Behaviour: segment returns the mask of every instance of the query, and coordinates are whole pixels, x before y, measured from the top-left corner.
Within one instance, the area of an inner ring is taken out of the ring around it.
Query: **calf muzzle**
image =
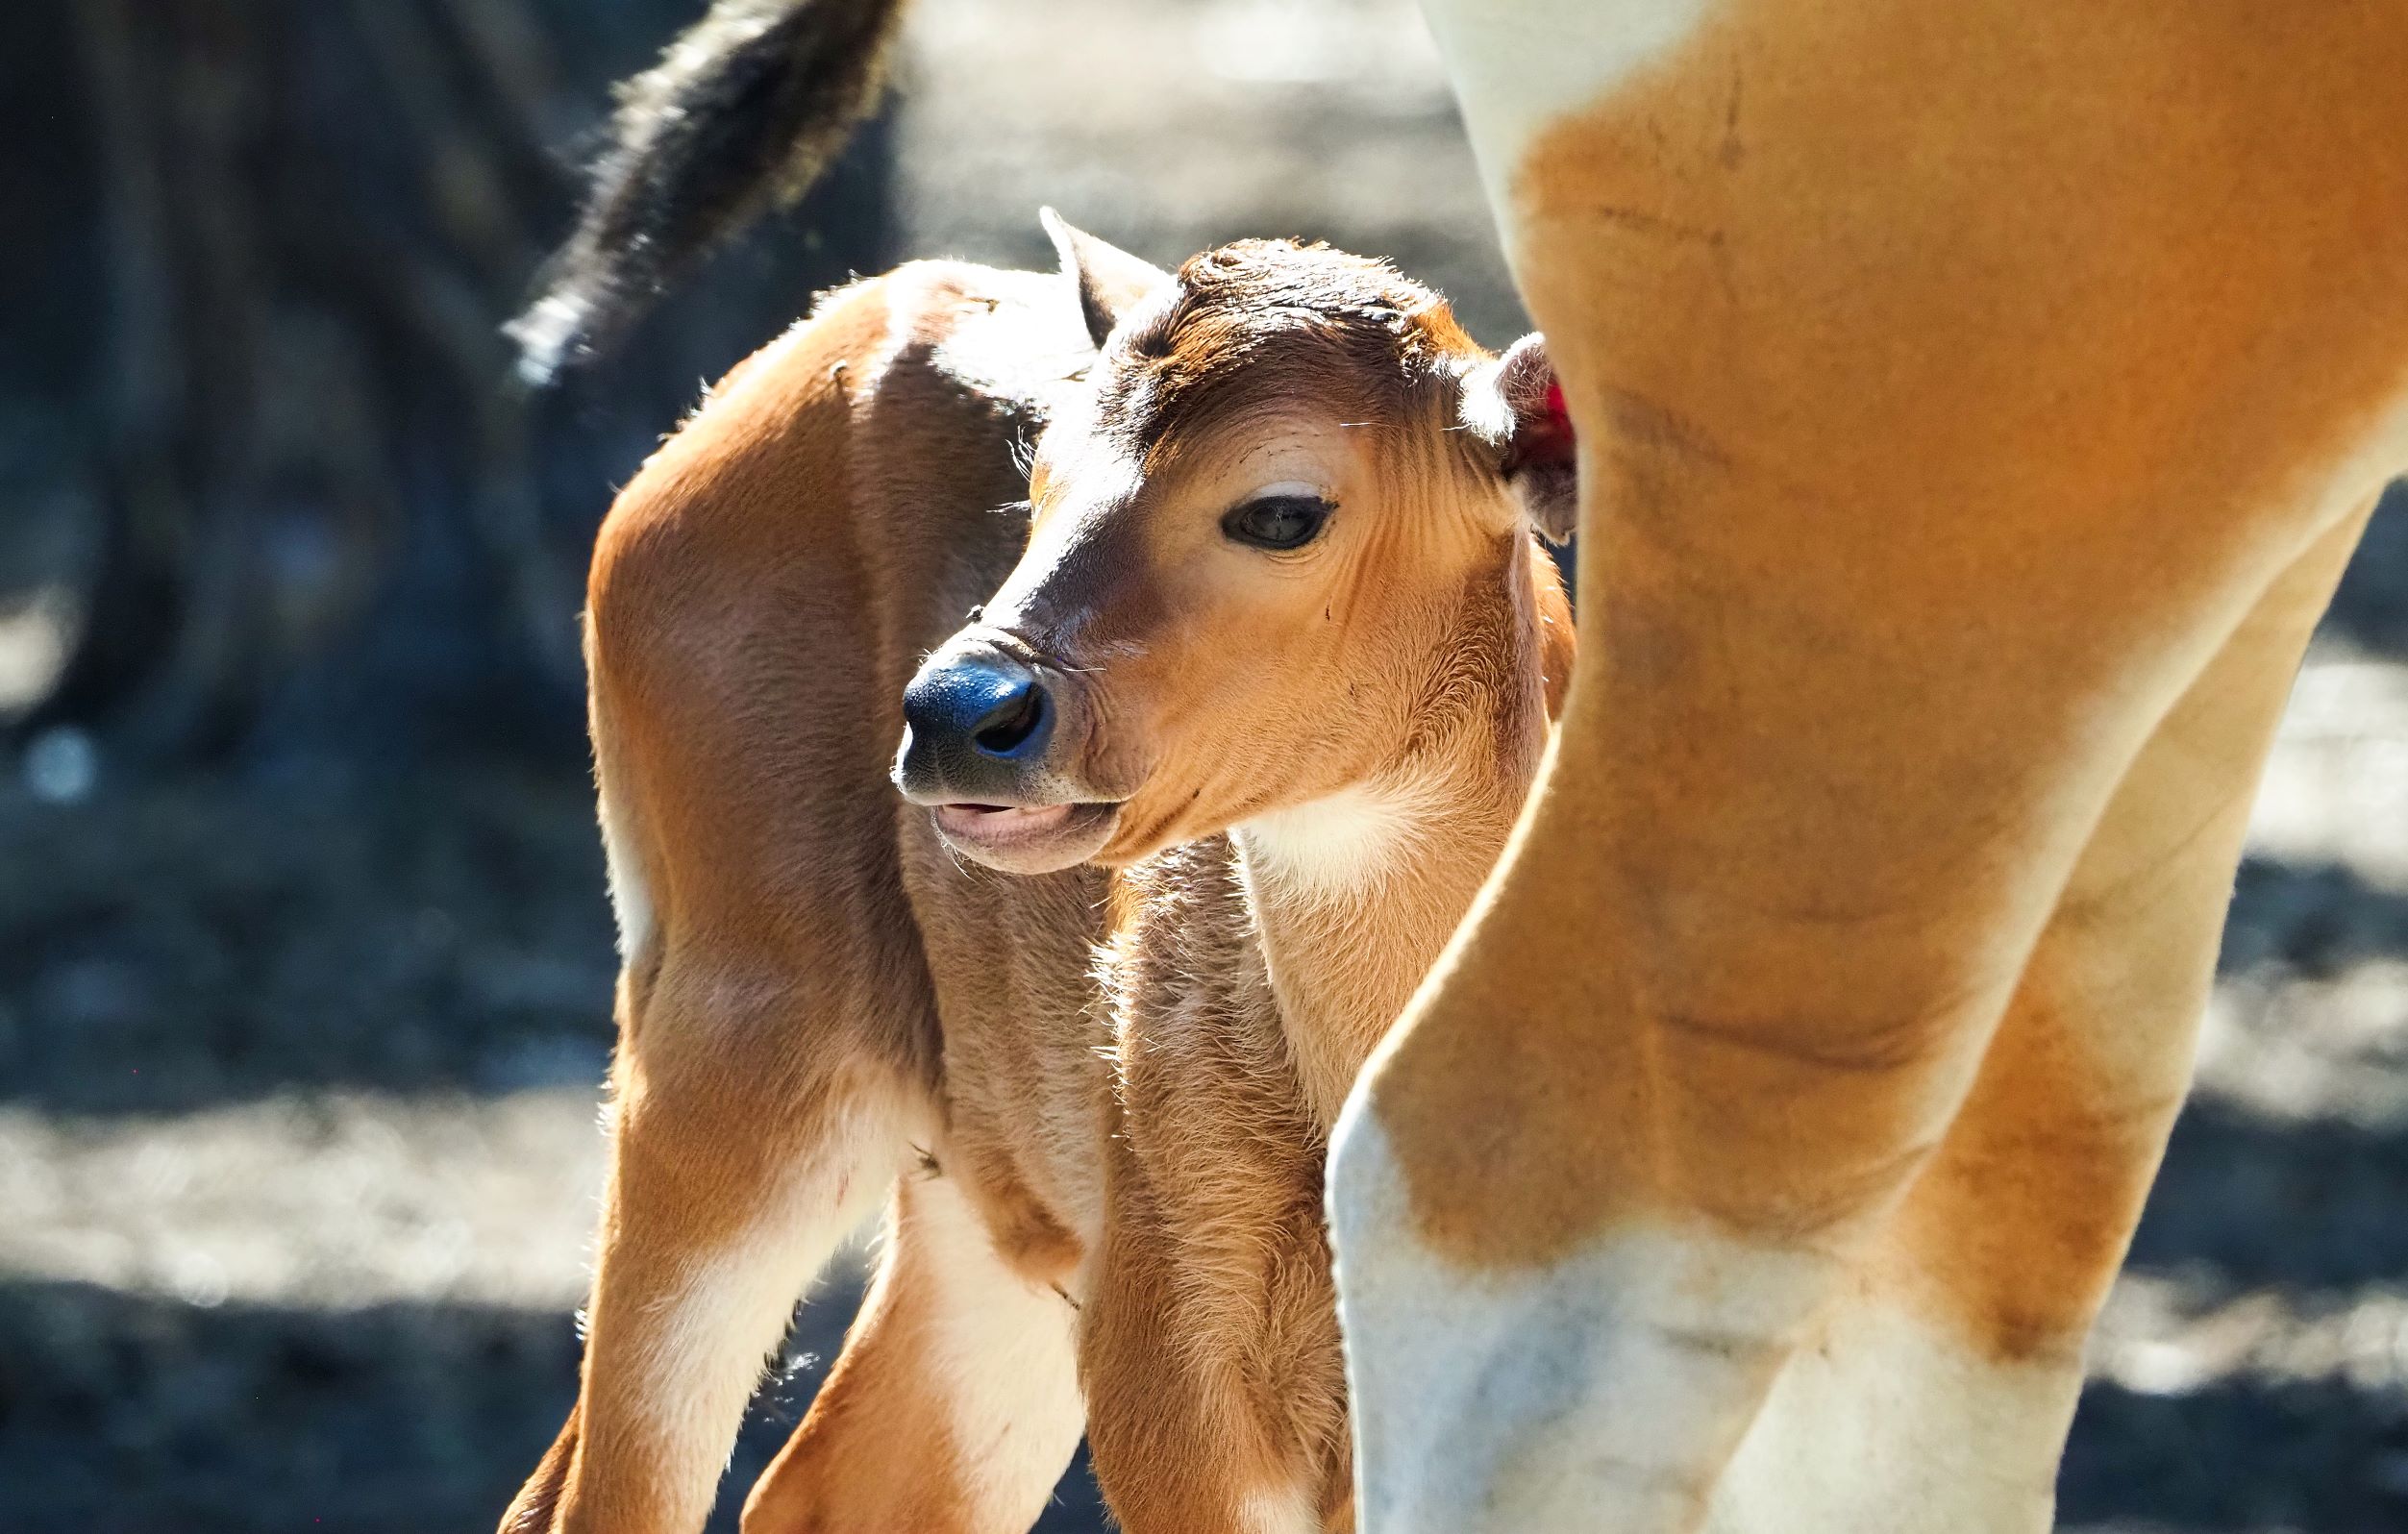
[[[1034,667],[990,647],[981,646],[931,656],[905,690],[906,733],[895,771],[896,782],[908,799],[920,804],[963,803],[1015,804],[1030,803],[1055,731],[1058,711],[1047,682]]]

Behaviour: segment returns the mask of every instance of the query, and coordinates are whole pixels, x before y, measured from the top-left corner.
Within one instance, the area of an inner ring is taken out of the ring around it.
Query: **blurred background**
[[[701,12],[697,0],[36,0],[0,17],[0,1529],[41,1532],[487,1530],[566,1411],[602,1148],[595,1126],[613,961],[582,730],[575,622],[588,540],[611,492],[712,378],[848,275],[922,254],[1047,265],[1038,203],[1164,263],[1227,237],[1300,234],[1382,256],[1443,288],[1492,346],[1520,331],[1452,109],[1417,15],[1403,0],[918,0],[894,99],[818,194],[704,269],[608,362],[540,395],[515,388],[500,332],[568,217],[608,90]],[[2062,1488],[2064,1522],[2087,1530],[2395,1530],[2408,1526],[2408,506],[2396,495],[2373,528],[2303,678],[2259,808],[2191,1108],[2099,1339]],[[715,1528],[807,1401],[858,1293],[851,1260],[800,1313],[785,1370],[754,1412]],[[1099,1529],[1092,1490],[1075,1470],[1046,1528]]]

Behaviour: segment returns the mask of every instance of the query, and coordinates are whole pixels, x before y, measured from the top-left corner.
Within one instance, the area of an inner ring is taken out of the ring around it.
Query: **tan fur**
[[[927,1151],[981,1191],[1015,1261],[1051,1279],[1067,1275],[1077,1249],[1047,1208],[1066,1205],[1059,1156],[995,1133],[991,1099],[942,1090],[951,1052],[977,1054],[983,1030],[1005,1027],[1067,1040],[1061,1057],[979,1077],[1021,1113],[1027,1101],[1091,1104],[1104,1074],[1078,1040],[1100,877],[1075,873],[1018,882],[957,867],[915,813],[901,813],[883,778],[909,670],[1007,570],[1021,538],[1014,442],[1040,421],[1046,392],[1087,360],[1070,291],[1059,280],[925,264],[844,291],[803,327],[736,369],[620,495],[597,543],[589,601],[593,721],[602,791],[652,909],[650,939],[626,956],[614,1085],[613,1148],[580,1404],[504,1525],[507,1530],[669,1528],[698,1524],[751,1382],[712,1404],[712,1431],[674,1443],[656,1424],[664,1403],[649,1398],[662,1348],[765,1349],[825,1250],[791,1253],[768,1288],[784,1295],[740,1332],[678,1341],[674,1296],[700,1254],[726,1253],[798,1169],[825,1183],[809,1198],[876,1200]],[[839,1168],[812,1164],[845,1116],[871,1119],[868,1159]],[[831,1389],[826,1415],[841,1423],[847,1391]]]
[[[2393,106],[2408,57],[2408,14],[2396,7],[1724,0],[1593,99],[1521,142],[1489,142],[1509,246],[1583,433],[1583,589],[1608,591],[1568,704],[1557,763],[1490,902],[1367,1079],[1367,1105],[1410,1194],[1410,1224],[1343,1256],[1351,1272],[1409,1249],[1464,1275],[1547,1275],[1640,1235],[1826,1265],[1832,1294],[1883,1293],[1934,1319],[1977,1366],[2048,1365],[2070,1410],[2082,1340],[2119,1263],[2181,1092],[2249,795],[2296,660],[2375,491],[2408,456],[2408,143]],[[1647,1463],[1676,1467],[1680,1491],[1629,1529],[1693,1528],[1733,1444],[1806,1327],[1717,1338],[1746,1362]],[[2020,1466],[1980,1527],[2045,1524],[2052,1464]],[[1400,1358],[1451,1317],[1439,1305],[1372,1320],[1353,1345]],[[1571,1453],[1494,1449],[1499,1487],[1576,1484]],[[1461,1467],[1373,1466],[1400,1506]],[[1638,1428],[1578,1451],[1606,1466],[1636,1450]],[[1856,1442],[1900,1428],[1875,1416],[1821,1428]],[[1531,75],[1576,39],[1527,34]],[[1602,1381],[1601,1420],[1642,1384]]]
[[[1094,773],[1137,771],[1105,858],[1138,857],[1115,892],[1117,931],[1100,965],[1111,1008],[1120,1125],[1107,1149],[1105,1225],[1083,1320],[1094,1462],[1117,1516],[1131,1530],[1254,1531],[1263,1506],[1305,1509],[1324,1527],[1350,1525],[1352,1461],[1320,1188],[1326,1138],[1355,1072],[1434,959],[1501,849],[1539,761],[1551,691],[1570,669],[1570,617],[1552,570],[1505,506],[1502,482],[1455,461],[1453,379],[1481,356],[1427,297],[1358,262],[1275,247],[1241,247],[1189,263],[1168,303],[1142,311],[1105,352],[1095,412],[1057,423],[1039,446],[1036,554],[1069,576],[1033,589],[1008,581],[988,614],[1074,666],[1096,654],[1084,705],[1106,720]],[[1345,784],[1377,784],[1410,800],[1404,844],[1351,886],[1298,888],[1271,873],[1263,811],[1308,804]],[[1315,464],[1341,509],[1303,571],[1280,571],[1264,554],[1211,551],[1220,511],[1258,481],[1301,475]],[[1079,473],[1100,450],[1143,453],[1136,489],[1098,517]],[[1372,293],[1397,303],[1353,334],[1265,318],[1291,307],[1337,312]],[[1046,547],[1055,526],[1084,516],[1078,537],[1111,560]],[[1277,466],[1233,467],[1270,441]],[[1065,609],[1082,614],[1075,637],[1063,639]],[[1234,644],[1249,677],[1230,678]]]
[[[1500,1166],[1418,1177],[1450,1247],[1487,1262],[1533,1259],[1636,1204],[1699,1201],[1734,1223],[1811,1229],[1901,1183],[1898,1078],[1980,1048],[2117,778],[2226,630],[2324,525],[2321,477],[2408,386],[2408,147],[2378,102],[2408,55],[2408,25],[2383,8],[2346,7],[2294,31],[2243,5],[2197,7],[2185,37],[2162,36],[2154,8],[2117,6],[2114,37],[2035,26],[2028,5],[1980,6],[1922,25],[1905,3],[1735,5],[1679,59],[1534,148],[1517,181],[1525,276],[1579,418],[1596,422],[1583,577],[1614,594],[1602,661],[1576,680],[1538,880],[1507,900],[1584,913],[1601,963],[1566,964],[1535,911],[1491,922],[1445,1004],[1479,1012],[1457,1069],[1410,1073],[1438,1096],[1394,1087],[1409,1153],[1468,1144],[1435,1126],[1538,1110],[1547,1126],[1513,1143],[1549,1165],[1506,1179],[1547,1197],[1498,1200]],[[1550,1019],[1527,1063],[1552,1084],[1520,1102],[1485,1022],[1499,1013]],[[1747,176],[1709,174],[1736,70],[1746,70]],[[1675,1120],[1596,1107],[1675,1079],[1700,1096]],[[1817,1082],[1813,1118],[1747,1112],[1748,1100],[1792,1091],[1802,1071]],[[1839,185],[1863,188],[1853,234],[1811,241]],[[1795,1168],[1859,1182],[1827,1210],[1800,1205]],[[1630,1070],[1642,1033],[1592,1023],[1635,1007],[1667,1056]],[[1916,159],[1940,168],[1923,186],[1853,173]],[[2165,78],[2188,59],[2214,61],[2213,91]],[[1600,1143],[1647,1124],[1664,1137],[1648,1151]],[[1778,49],[1785,68],[1747,70],[1750,48]],[[1695,887],[1672,919],[1638,909]],[[1859,89],[1826,89],[1844,51]],[[2130,136],[2145,116],[2153,158],[2136,158]],[[2004,57],[1964,43],[1977,25]]]
[[[1331,1201],[1360,1216],[1345,1263],[1354,1361],[1394,1381],[1431,1338],[1475,1337],[1451,1363],[1489,1411],[1518,1384],[1500,1348],[1580,1362],[1629,1345],[1661,1368],[1589,1383],[1600,1402],[1529,1399],[1537,1436],[1507,1442],[1457,1414],[1436,1453],[1365,1468],[1380,1506],[1462,1506],[1447,1528],[1590,1528],[1612,1489],[1624,1534],[1696,1528],[1762,1400],[1807,1342],[1902,1334],[1834,1322],[1873,1302],[1936,1324],[1930,1398],[1842,1400],[1863,1414],[1784,1426],[1795,1459],[1750,1492],[1779,1528],[2039,1528],[2088,1323],[2113,1275],[2179,1096],[2243,813],[2290,670],[2375,488],[2408,458],[2408,144],[2395,104],[2408,65],[2408,17],[2388,1],[1429,0],[1526,299],[1552,337],[1580,438],[1584,587],[1605,593],[1598,651],[1569,693],[1558,756],[1500,878],[1370,1074],[1340,1144]],[[1128,514],[1131,485],[1215,473],[1109,415],[1087,418],[1040,467],[1034,586],[1071,555],[1140,577],[1018,637],[1031,655],[1079,651],[1119,672],[1118,694],[1083,685],[1087,786],[1114,808],[1106,857],[1134,859],[1280,808],[1262,779],[1327,795],[1373,768],[1338,743],[1396,738],[1383,656],[1415,653],[1421,626],[1332,595],[1325,616],[1230,606],[1192,524]],[[1103,1269],[1140,1315],[1191,1304],[1299,1337],[1315,1308],[1286,1278],[1309,1254],[1293,1153],[1408,963],[1354,964],[1325,902],[1277,916],[1237,838],[1175,854],[1112,896],[1125,1088],[1176,1123],[1178,1063],[1220,1088],[1258,1164],[1213,1161],[1270,1221],[1251,1275],[1196,1295],[1130,1241]],[[944,857],[906,831],[900,863],[939,959],[918,988],[939,993],[952,1127],[1004,1247],[1030,1274],[1091,1268],[1104,1197],[1062,1200],[1084,1085],[954,1021],[986,997],[981,961],[1050,997],[991,906],[949,915]],[[1325,1408],[1283,1425],[1266,1388],[1325,1399],[1326,1375],[1278,1375],[1257,1344],[1226,1355],[1157,1443],[1203,1526],[1234,1519],[1229,1486],[1276,1469],[1278,1433],[1324,1461]],[[1148,1020],[1145,958],[1179,934],[1237,977],[1207,988],[1229,1035],[1189,1060]],[[1205,306],[1217,344],[1158,350],[1161,400],[1245,402],[1256,333]],[[1297,691],[1144,637],[1204,610],[1209,631],[1320,668],[1335,684],[1300,710]],[[881,1065],[859,1097],[930,1077],[929,1035],[845,1014],[836,1055]],[[1123,1207],[1189,1210],[1179,1136],[1149,1163],[1143,1134],[1105,1143]],[[697,986],[671,958],[632,954],[622,1003],[633,1053],[658,993],[690,1009]],[[641,864],[677,877],[620,787],[598,679],[604,787]],[[1863,1457],[1861,1485],[1810,1485],[1818,1448],[1899,1442],[1926,1463]],[[1344,344],[1280,371],[1279,392],[1361,380]],[[1496,1342],[1464,1323],[1500,1296],[1558,1319]],[[576,1459],[576,1418],[526,1502],[538,1528]],[[627,1089],[707,1097],[708,1072],[622,1068]],[[1162,1339],[1130,1326],[1091,1369],[1147,1366]],[[1329,422],[1264,421],[1299,456],[1331,452]],[[654,1175],[622,1126],[620,1199],[637,1208]],[[1233,1470],[1172,1452],[1205,1427],[1226,1430]],[[1424,903],[1383,953],[1409,955],[1448,897]],[[1254,1522],[1298,1504],[1276,1487],[1247,1489]],[[1549,1292],[1607,1272],[1630,1293]],[[1547,1413],[1599,1431],[1547,1441]],[[1266,917],[1250,952],[1229,911]],[[1167,338],[1175,306],[1132,334]]]
[[[1043,1362],[963,1358],[988,1310],[1077,1331],[1077,1378],[1027,1378],[1028,1410],[1084,1385],[1099,1475],[1127,1528],[1261,1534],[1292,1514],[1349,1527],[1347,1425],[1320,1199],[1322,1147],[1353,1074],[1426,970],[1505,841],[1571,664],[1570,614],[1552,566],[1513,507],[1496,451],[1453,431],[1467,379],[1486,360],[1429,294],[1353,258],[1270,244],[1204,257],[1181,275],[1180,312],[1090,359],[1078,299],[1063,280],[927,264],[855,286],[730,375],[617,500],[594,556],[589,639],[596,755],[627,943],[609,1187],[579,1405],[503,1525],[511,1534],[696,1527],[761,1355],[846,1214],[901,1191],[878,1282],[827,1385],[745,1509],[749,1534],[869,1527],[992,1534],[1023,1525],[1076,1441],[996,1401]],[[1087,730],[1067,771],[1115,782],[1125,806],[1106,859],[1132,865],[1108,893],[1100,870],[1006,877],[962,859],[884,781],[910,670],[982,599],[981,624],[1078,679]],[[1409,829],[1360,888],[1298,890],[1250,864],[1243,824],[1364,782],[1394,790]],[[1303,559],[1225,546],[1218,520],[1270,441],[1341,506],[1327,543]],[[1107,506],[1073,467],[1132,451],[1142,461]],[[1043,419],[1031,533],[1012,454]],[[980,1255],[959,1249],[959,1219],[976,1220]]]
[[[999,1241],[966,1205],[960,1179],[924,1171],[906,1175],[896,1190],[887,1256],[816,1406],[754,1489],[744,1511],[747,1527],[780,1529],[911,1528],[1020,1534],[1048,1500],[1082,1427],[1072,1343],[1078,1316],[1060,1294],[1010,1270]]]

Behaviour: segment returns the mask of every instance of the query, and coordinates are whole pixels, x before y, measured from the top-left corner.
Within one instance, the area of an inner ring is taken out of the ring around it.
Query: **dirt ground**
[[[64,804],[36,794],[37,772],[0,780],[0,1528],[29,1534],[446,1534],[488,1528],[567,1408],[602,1148],[595,1125],[613,957],[584,766],[573,757],[383,758],[335,748],[175,778],[127,776],[104,758],[91,793]],[[2098,1339],[2061,1488],[2065,1524],[2083,1530],[2352,1534],[2408,1527],[2408,498],[2381,515],[2303,678],[2262,799],[2201,1055],[2201,1081]],[[1482,338],[1501,344],[1518,329],[1458,131],[1419,33],[1385,0],[1297,10],[1253,0],[1128,6],[1074,0],[1043,30],[981,0],[923,0],[896,129],[906,248],[1036,261],[1039,201],[1158,259],[1243,233],[1307,233],[1384,255],[1451,290]],[[748,1424],[714,1529],[808,1400],[858,1291],[856,1255],[801,1310],[784,1367]],[[1091,1487],[1074,1471],[1044,1529],[1101,1528]]]

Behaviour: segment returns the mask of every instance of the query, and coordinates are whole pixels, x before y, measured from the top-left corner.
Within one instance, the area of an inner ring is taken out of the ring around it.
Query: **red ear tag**
[[[1572,432],[1568,409],[1559,380],[1551,379],[1547,388],[1546,404],[1549,414],[1568,435]]]

